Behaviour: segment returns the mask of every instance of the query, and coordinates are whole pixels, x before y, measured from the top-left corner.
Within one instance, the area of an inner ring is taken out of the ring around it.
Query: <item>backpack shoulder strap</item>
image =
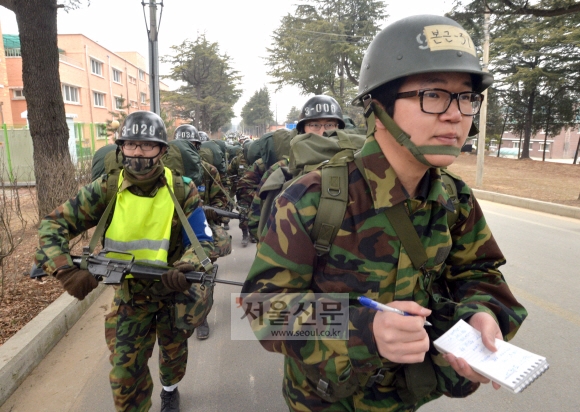
[[[118,190],[118,182],[120,175],[120,170],[115,168],[112,172],[107,175],[107,186],[106,199],[106,203],[109,204],[111,200],[116,194]]]
[[[447,213],[447,217],[448,227],[451,228],[456,222],[459,216],[459,200],[458,196],[457,187],[454,179],[450,173],[445,169],[441,169],[441,175],[443,184],[453,204],[454,210],[453,212],[449,211]]]
[[[173,191],[178,202],[180,206],[184,207],[185,197],[185,177],[179,175],[172,171],[173,179]],[[189,178],[186,179],[190,180]]]
[[[338,165],[331,165],[321,168],[321,196],[313,227],[311,233],[311,237],[318,256],[328,253],[333,242],[343,222],[348,200],[348,163]]]

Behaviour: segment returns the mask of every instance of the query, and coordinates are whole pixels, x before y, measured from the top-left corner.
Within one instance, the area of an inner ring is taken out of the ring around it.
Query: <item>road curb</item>
[[[580,208],[563,205],[547,202],[539,201],[527,198],[523,198],[499,193],[480,190],[478,189],[472,189],[477,199],[491,201],[497,203],[507,204],[508,205],[537,211],[557,215],[571,218],[580,219]]]
[[[0,347],[0,407],[10,396],[75,323],[101,294],[107,288],[102,283],[81,302],[66,293],[64,293],[50,305],[42,311],[19,331]]]

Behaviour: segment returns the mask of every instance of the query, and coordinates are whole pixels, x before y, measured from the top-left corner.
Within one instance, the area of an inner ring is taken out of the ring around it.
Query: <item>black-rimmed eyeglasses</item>
[[[159,144],[148,142],[146,142],[139,144],[128,142],[124,142],[122,145],[123,148],[129,150],[136,150],[138,146],[144,152],[148,152],[153,150],[157,147],[159,147]]]
[[[484,97],[481,93],[475,92],[468,92],[452,93],[446,90],[434,88],[435,89],[425,89],[403,92],[397,94],[397,99],[419,96],[421,109],[424,113],[433,114],[441,114],[446,112],[449,108],[453,100],[457,100],[459,109],[462,114],[468,116],[473,116],[479,113]]]

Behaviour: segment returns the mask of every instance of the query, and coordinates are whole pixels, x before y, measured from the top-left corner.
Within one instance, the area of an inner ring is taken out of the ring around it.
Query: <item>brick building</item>
[[[106,144],[109,137],[105,128],[106,122],[113,119],[112,113],[128,113],[139,110],[149,110],[149,76],[146,70],[148,66],[147,60],[137,52],[113,52],[94,41],[81,34],[58,34],[60,80],[66,115],[70,133],[71,153],[75,151],[74,146],[84,146],[93,151]],[[17,128],[27,127],[27,111],[26,100],[23,92],[22,69],[22,60],[20,52],[20,41],[18,35],[3,35],[0,53],[0,106],[4,124]],[[160,82],[160,90],[168,90],[168,86]]]

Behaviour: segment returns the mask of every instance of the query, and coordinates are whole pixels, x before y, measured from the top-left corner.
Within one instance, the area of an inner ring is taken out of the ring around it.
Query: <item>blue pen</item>
[[[366,307],[380,311],[385,311],[389,312],[396,313],[403,316],[416,316],[398,309],[382,304],[364,296],[361,296],[357,298],[361,304]],[[432,326],[432,324],[425,320],[424,326]]]

